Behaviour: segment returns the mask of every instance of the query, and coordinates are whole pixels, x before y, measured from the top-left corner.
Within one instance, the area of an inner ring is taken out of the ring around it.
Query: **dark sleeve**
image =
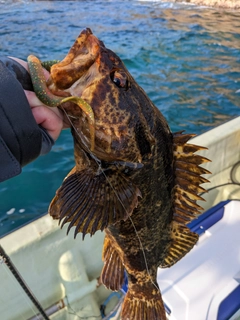
[[[32,85],[30,77],[27,71],[19,64],[8,58],[0,58],[0,181],[3,181],[19,174],[22,167],[37,158],[40,154],[49,152],[54,142],[52,139],[44,129],[38,126],[33,116],[23,89],[30,90],[32,89]]]

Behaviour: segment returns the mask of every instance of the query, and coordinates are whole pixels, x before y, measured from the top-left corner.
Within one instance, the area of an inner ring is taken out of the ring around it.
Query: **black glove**
[[[33,91],[34,91],[30,75],[26,69],[20,64],[14,60],[8,57],[1,57],[0,55],[0,61],[7,67],[8,71],[10,71],[14,78],[18,80],[21,84],[24,90]],[[1,77],[1,73],[0,75]]]
[[[54,141],[42,127],[37,125],[24,92],[23,89],[28,90],[33,90],[31,79],[25,68],[15,61],[9,58],[4,57],[0,57],[0,181],[3,181],[20,173],[22,167],[37,158],[40,154],[44,154],[50,151]]]

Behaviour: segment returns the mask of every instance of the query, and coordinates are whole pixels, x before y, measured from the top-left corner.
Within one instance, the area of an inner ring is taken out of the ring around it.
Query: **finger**
[[[46,106],[39,100],[34,92],[30,91],[24,90],[26,96],[28,100],[29,104],[31,108],[32,109],[39,106],[45,106],[45,107],[50,109],[55,113],[61,117],[62,120],[63,118],[63,129],[65,129],[71,127],[71,125],[66,115],[62,111],[62,110],[56,107],[50,107]]]
[[[27,62],[18,58],[14,57],[9,57],[14,60],[20,64],[27,70],[29,71],[28,64]],[[49,73],[46,69],[43,68],[44,75],[47,81],[47,78],[48,80],[50,74]]]
[[[37,97],[35,93],[36,92],[24,90],[25,94],[27,98],[31,108],[38,106],[43,105],[43,104]]]
[[[44,129],[46,129],[53,139],[56,140],[58,137],[60,133],[63,128],[63,124],[62,115],[57,109],[58,112],[44,106],[38,106],[33,108],[32,107],[32,112],[37,124],[41,125]]]

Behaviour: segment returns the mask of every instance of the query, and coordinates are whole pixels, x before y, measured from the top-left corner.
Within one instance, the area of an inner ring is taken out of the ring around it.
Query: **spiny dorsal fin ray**
[[[191,144],[185,143],[187,144],[176,147],[173,148],[174,152],[178,147],[179,152],[181,149],[183,153],[187,153],[192,154],[198,151],[204,150],[208,150],[207,149],[206,147],[203,147]]]
[[[196,210],[191,210],[184,208],[184,211],[182,208],[176,207],[175,206],[175,210],[174,215],[176,215],[180,216],[188,222],[185,223],[187,223],[191,220],[197,217],[200,213],[200,211]]]
[[[196,201],[200,200],[205,201],[205,199],[200,196],[196,193],[190,191],[185,188],[185,186],[181,187],[180,185],[176,185],[175,188],[175,192],[176,192],[186,199],[189,199],[191,201]]]
[[[123,284],[124,280],[124,267],[121,260],[119,255],[113,246],[111,241],[107,235],[106,234],[104,241],[104,243],[102,255],[102,260],[104,261],[104,265],[101,274],[101,282],[109,289],[113,291],[117,291],[120,290]]]
[[[164,268],[169,267],[176,263],[191,250],[198,240],[198,234],[195,233],[190,231],[189,228],[183,225],[179,224],[175,221],[172,222],[171,230],[172,242],[169,247],[166,256],[164,260],[159,267]]]
[[[177,132],[173,134],[174,136],[174,141],[175,145],[183,145],[192,138],[196,136],[196,134],[183,134],[184,130]]]
[[[198,185],[209,181],[200,175],[211,173],[209,171],[199,165],[209,161],[208,159],[200,155],[196,155],[193,153],[206,148],[187,143],[187,141],[196,135],[188,134],[183,134],[182,132],[173,133],[173,150],[175,173],[174,203],[173,220],[180,224],[186,224],[198,216],[203,208],[197,204],[198,200],[205,200],[197,194],[202,193],[206,190]]]
[[[191,181],[187,180],[177,176],[175,180],[176,184],[181,186],[182,189],[196,194],[201,193],[203,193],[208,192],[202,187],[201,187],[197,184],[191,183]]]
[[[197,185],[210,182],[209,180],[204,177],[200,176],[199,175],[192,172],[186,172],[186,171],[179,168],[175,168],[176,177],[179,178],[181,178],[187,180],[192,183],[196,184]]]
[[[174,214],[174,221],[178,222],[180,224],[185,224],[190,222],[190,218],[188,216],[184,217],[185,216],[181,215],[180,216],[176,214]],[[196,215],[195,217],[197,217]]]
[[[50,215],[55,219],[59,219],[59,223],[61,223],[61,227],[68,222],[70,223],[68,227],[67,232],[75,225],[74,238],[79,231],[83,233],[83,238],[88,232],[92,235],[98,230],[104,230],[109,224],[113,224],[121,220],[126,220],[131,214],[138,203],[138,197],[142,197],[139,189],[125,176],[118,170],[108,170],[104,172],[97,173],[90,169],[83,169],[85,170],[75,172],[64,180],[62,185],[58,190],[50,205],[49,210]]]
[[[188,153],[182,152],[181,154],[178,150],[178,152],[173,152],[175,159],[181,159],[182,161],[186,161],[186,162],[199,165],[205,163],[209,162],[210,161],[206,158],[199,155],[191,154],[192,153]]]
[[[182,209],[182,210],[193,211],[201,211],[204,209],[194,201],[192,202],[189,198],[185,197],[184,198],[181,194],[175,193],[175,197],[174,201],[175,203],[175,207],[178,207]]]
[[[196,174],[202,175],[203,174],[209,174],[212,172],[210,172],[206,169],[199,166],[195,164],[188,162],[184,159],[180,160],[181,159],[177,159],[175,162],[176,167],[177,167],[188,172],[192,172]]]

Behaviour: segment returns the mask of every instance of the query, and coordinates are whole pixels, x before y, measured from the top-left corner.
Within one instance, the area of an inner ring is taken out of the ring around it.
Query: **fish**
[[[67,115],[71,123],[74,146],[75,165],[63,182],[49,206],[49,214],[60,223],[61,227],[67,224],[67,233],[74,227],[74,237],[81,233],[84,240],[86,234],[94,235],[96,231],[100,230],[105,232],[102,256],[103,264],[101,275],[101,283],[113,291],[119,291],[123,285],[125,271],[128,278],[128,289],[122,305],[121,320],[166,320],[166,314],[160,289],[156,279],[158,267],[164,268],[169,267],[176,263],[190,251],[198,241],[198,235],[190,230],[187,224],[200,215],[203,208],[198,204],[198,200],[205,200],[199,195],[207,190],[200,185],[209,181],[203,175],[211,173],[200,165],[210,161],[195,153],[206,148],[192,144],[188,141],[195,135],[182,132],[172,133],[165,118],[134,79],[120,58],[92,33],[91,29],[86,28],[80,34],[64,59],[60,62],[53,64],[50,69],[50,76],[46,83],[47,89],[54,95],[63,99],[59,106]],[[72,101],[66,100],[66,97],[80,97],[87,106],[86,110]],[[94,120],[89,120],[89,112],[94,114]]]

